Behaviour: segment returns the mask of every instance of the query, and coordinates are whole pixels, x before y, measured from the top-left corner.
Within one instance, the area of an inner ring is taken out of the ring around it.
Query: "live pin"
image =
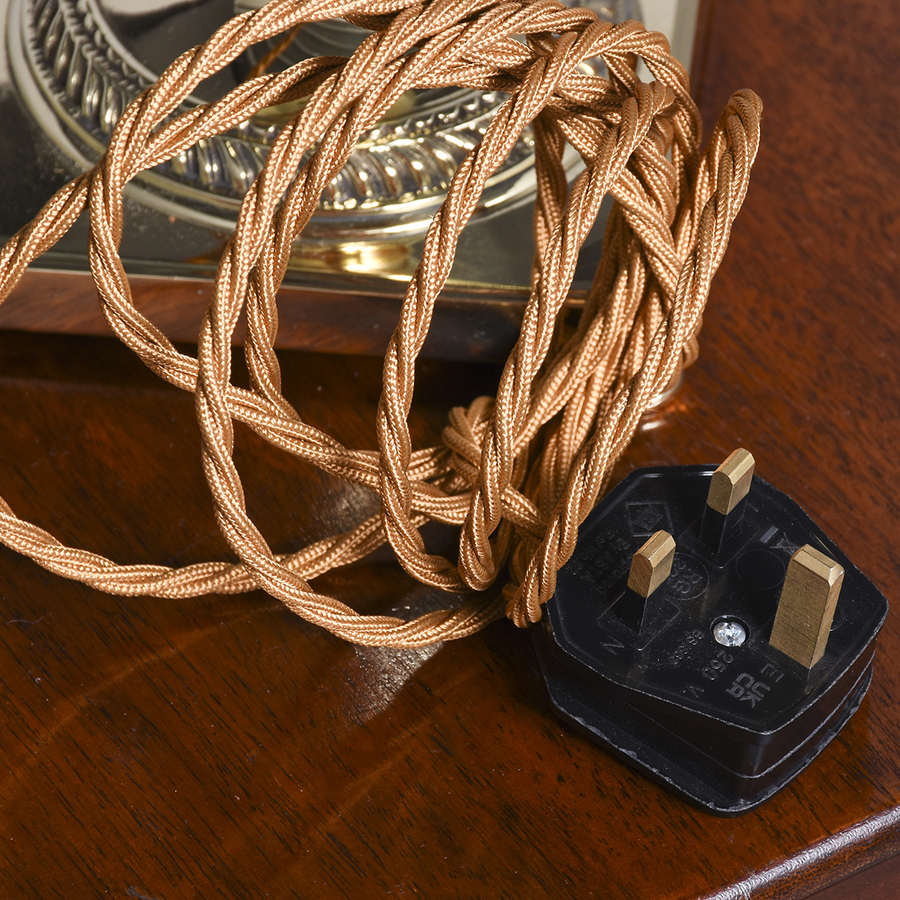
[[[755,468],[755,459],[749,451],[739,448],[730,454],[726,460],[716,469],[711,478],[709,490],[701,524],[700,535],[702,541],[718,557],[727,546],[730,538],[740,526],[746,498],[750,490]]]

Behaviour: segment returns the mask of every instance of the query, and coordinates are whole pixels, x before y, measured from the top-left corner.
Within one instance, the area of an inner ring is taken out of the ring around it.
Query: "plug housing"
[[[536,633],[536,646],[552,704],[562,718],[648,775],[693,803],[720,815],[737,815],[757,807],[802,771],[840,730],[860,704],[871,680],[876,638],[888,612],[887,600],[794,501],[753,474],[753,457],[741,449],[720,466],[691,466],[642,469],[629,474],[595,509],[583,524],[574,554],[558,574],[557,590]]]

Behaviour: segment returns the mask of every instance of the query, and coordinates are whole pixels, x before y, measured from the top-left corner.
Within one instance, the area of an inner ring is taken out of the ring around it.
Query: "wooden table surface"
[[[420,651],[362,650],[302,622],[262,593],[176,602],[113,598],[60,579],[4,549],[0,556],[0,895],[9,897],[276,898],[411,896],[461,898],[800,898],[823,888],[822,900],[891,896],[900,878],[900,665],[900,619],[893,611],[883,631],[871,690],[859,713],[809,770],[759,810],[737,819],[716,819],[675,799],[559,724],[551,714],[527,635],[504,621],[467,640]],[[639,435],[621,466],[718,461],[738,445],[753,449],[760,475],[791,493],[894,602],[900,598],[897,550],[900,412],[898,261],[900,174],[896,113],[899,106],[900,12],[893,4],[710,1],[701,8],[694,89],[709,122],[736,87],[753,86],[766,102],[762,151],[706,316],[702,355],[675,399]],[[112,339],[0,332],[0,491],[16,511],[68,541],[123,560],[178,564],[225,556],[202,475],[191,398],[159,382]],[[287,551],[356,520],[373,506],[363,490],[333,483],[237,430],[237,455],[253,516],[276,549]],[[289,351],[283,359],[286,393],[309,420],[356,446],[370,445],[381,374],[377,359]],[[384,557],[322,579],[321,586],[367,610],[423,611],[444,599],[410,581]],[[412,418],[418,442],[437,435],[449,406],[490,390],[498,371],[487,365],[425,362]]]

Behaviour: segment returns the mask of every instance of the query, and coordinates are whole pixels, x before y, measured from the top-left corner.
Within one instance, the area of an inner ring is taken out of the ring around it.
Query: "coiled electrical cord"
[[[752,91],[737,92],[723,113],[704,153],[699,152],[699,118],[683,68],[669,53],[665,39],[632,22],[614,26],[552,0],[277,0],[230,20],[203,45],[182,55],[125,110],[98,165],[60,190],[0,252],[0,301],[8,296],[27,266],[64,234],[85,207],[90,208],[90,264],[104,314],[114,332],[159,376],[196,396],[204,468],[221,530],[241,563],[211,562],[179,568],[118,564],[93,553],[64,546],[44,530],[22,520],[0,499],[0,541],[52,571],[110,593],[178,598],[262,588],[300,615],[355,643],[412,647],[468,635],[505,613],[520,626],[536,621],[576,540],[578,527],[595,503],[648,405],[694,357],[704,304],[743,198],[758,145],[761,105]],[[377,421],[378,452],[352,450],[304,421],[282,394],[274,342],[277,329],[276,293],[288,266],[290,249],[358,140],[407,90],[452,86],[508,94],[479,145],[463,160],[431,225],[386,355]],[[123,189],[130,180],[199,140],[233,128],[262,109],[302,98],[306,100],[274,141],[263,170],[249,190],[216,274],[214,297],[199,333],[197,358],[183,354],[135,308],[118,250],[123,220]],[[415,365],[462,232],[488,180],[529,124],[536,140],[535,258],[520,336],[503,369],[496,394],[451,410],[441,446],[415,449],[406,420],[414,399]],[[382,510],[347,533],[334,535],[291,555],[275,555],[248,515],[233,455],[233,421],[242,422],[286,452],[378,493]],[[432,612],[408,622],[391,616],[365,616],[309,587],[309,578],[367,555],[388,540],[403,568],[422,582],[450,591],[475,591],[460,609]],[[304,23],[342,16],[373,31],[350,58],[309,59],[282,72],[257,75],[215,102],[184,110],[182,103],[199,83],[251,46]],[[615,199],[594,281],[577,325],[568,331],[560,318],[581,247],[607,193]],[[458,561],[427,552],[419,529],[430,518],[459,527]],[[242,311],[247,319],[245,352],[252,385],[246,390],[231,384],[231,337]],[[569,187],[561,162],[566,141],[582,155],[586,168]],[[609,77],[584,74],[581,61],[601,57]],[[635,61],[642,58],[655,80],[646,84],[635,75]],[[507,580],[501,595],[481,593],[500,577]]]

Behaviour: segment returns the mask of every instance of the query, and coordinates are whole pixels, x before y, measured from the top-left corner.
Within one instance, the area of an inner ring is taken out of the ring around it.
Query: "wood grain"
[[[58,579],[8,551],[0,553],[0,894],[11,897],[272,898],[413,896],[457,898],[552,897],[657,900],[771,898],[889,896],[900,841],[900,627],[892,612],[883,633],[872,689],[858,714],[808,771],[762,808],[739,819],[717,819],[682,804],[557,723],[550,712],[527,635],[504,621],[468,640],[417,652],[360,649],[307,625],[261,593],[178,602],[113,598]],[[706,316],[702,355],[677,396],[644,427],[621,466],[719,461],[737,445],[752,450],[760,474],[800,502],[890,599],[900,597],[900,567],[891,541],[900,512],[894,485],[900,476],[900,322],[896,286],[900,183],[894,115],[900,92],[892,71],[900,54],[900,14],[892,4],[709,1],[702,6],[695,87],[708,122],[738,86],[754,87],[766,102],[763,148]],[[0,333],[0,491],[14,509],[61,537],[125,561],[187,562],[228,555],[216,532],[202,474],[192,399],[161,383],[112,340],[9,332]],[[253,516],[276,549],[292,550],[369,512],[371,497],[293,463],[239,427],[236,454]],[[372,446],[381,364],[373,358],[287,351],[283,356],[285,393],[309,421],[358,446]],[[446,602],[379,557],[323,579],[321,586],[363,609],[415,612]],[[491,365],[425,362],[412,418],[415,441],[435,439],[449,406],[491,389],[499,371]]]
[[[361,278],[352,289],[335,290],[319,287],[324,278],[300,274],[305,283],[287,283],[278,291],[279,329],[276,344],[280,348],[383,356],[401,310],[403,284]],[[514,288],[491,289],[484,285],[455,285],[442,292],[435,305],[433,324],[422,351],[427,358],[497,362],[505,360],[517,337],[527,290]],[[41,268],[27,271],[0,309],[0,328],[45,333],[64,333],[94,336],[110,334],[85,258],[83,270],[58,271]],[[194,277],[164,278],[146,275],[130,275],[133,304],[173,341],[196,342],[202,319],[212,299],[212,281]],[[244,324],[242,316],[234,333],[235,344],[243,342]],[[578,308],[583,298],[574,293],[568,304]],[[354,285],[353,276],[345,276],[341,281]]]

